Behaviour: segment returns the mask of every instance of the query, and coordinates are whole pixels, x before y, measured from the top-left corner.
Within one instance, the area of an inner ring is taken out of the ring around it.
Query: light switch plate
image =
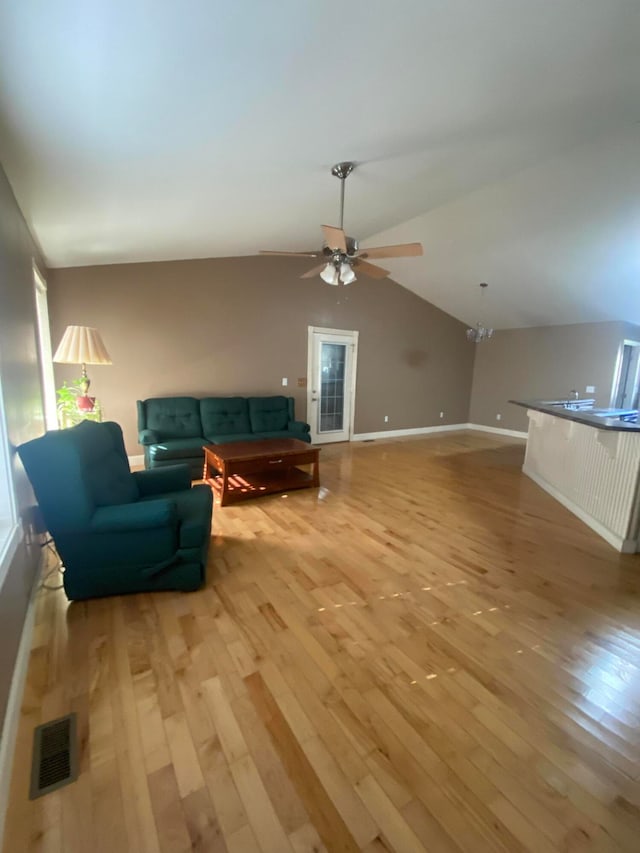
[[[592,394],[595,393],[595,386],[589,385],[585,387],[585,392],[588,393]]]
[[[284,377],[282,379],[282,386],[287,386],[288,384],[288,378]]]

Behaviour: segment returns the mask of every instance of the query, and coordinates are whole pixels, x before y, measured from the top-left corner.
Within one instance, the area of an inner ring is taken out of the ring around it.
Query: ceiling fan
[[[341,180],[340,211],[340,227],[325,225],[321,226],[326,244],[321,250],[301,252],[261,251],[260,254],[295,257],[323,258],[323,262],[303,274],[300,278],[311,278],[318,274],[327,283],[332,285],[349,284],[356,280],[356,271],[377,279],[381,279],[389,275],[389,271],[377,265],[370,263],[368,259],[407,257],[424,255],[421,243],[412,243],[363,249],[359,249],[357,240],[345,234],[343,227],[345,181],[356,165],[351,162],[342,162],[333,166],[330,173]]]

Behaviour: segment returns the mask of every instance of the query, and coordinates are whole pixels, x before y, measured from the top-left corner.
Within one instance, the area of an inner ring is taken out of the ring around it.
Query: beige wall
[[[177,394],[205,395],[292,394],[296,399],[297,416],[306,417],[306,390],[296,387],[296,379],[307,374],[307,329],[309,325],[360,331],[355,424],[356,433],[467,422],[474,353],[464,336],[464,325],[390,280],[376,281],[364,277],[346,289],[329,286],[318,278],[303,281],[298,276],[309,267],[309,262],[280,258],[248,257],[58,269],[51,271],[49,301],[54,349],[68,324],[93,325],[100,330],[114,365],[90,367],[92,390],[103,402],[106,417],[122,424],[129,454],[138,454],[135,405],[137,398]],[[80,374],[76,367],[56,365],[56,383]],[[289,379],[288,390],[281,387],[282,376]]]
[[[0,167],[0,364],[3,400],[10,444],[15,446],[40,434],[44,428],[35,331],[35,306],[32,265],[37,252],[4,174]],[[40,547],[21,542],[0,588],[0,727],[3,721],[17,652]],[[18,458],[14,453],[14,477],[19,507],[28,533],[28,508],[33,505],[34,499]]]
[[[625,338],[640,339],[640,327],[618,322],[600,323],[528,328],[498,331],[491,340],[477,345],[470,411],[470,422],[491,426],[525,431],[529,428],[525,410],[509,404],[508,399],[547,399],[555,397],[567,397],[571,389],[577,389],[582,397],[594,395],[599,406],[609,406],[616,361],[621,343]],[[585,389],[588,384],[596,387],[595,395],[586,394]],[[499,412],[502,416],[500,423],[495,418]]]

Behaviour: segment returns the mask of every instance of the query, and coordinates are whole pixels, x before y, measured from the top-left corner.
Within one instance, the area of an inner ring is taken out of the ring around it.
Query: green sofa
[[[210,397],[198,399],[193,397],[163,397],[137,401],[139,440],[144,449],[145,468],[152,469],[181,462],[188,463],[193,479],[199,479],[202,475],[204,457],[202,445],[272,438],[296,438],[310,443],[309,424],[295,420],[293,397],[280,396],[260,397]]]
[[[72,428],[50,432],[19,447],[18,452],[35,493],[45,524],[53,539],[65,569],[63,579],[65,591],[69,599],[81,599],[116,594],[170,589],[195,590],[204,583],[212,520],[212,491],[206,484],[192,487],[188,465],[177,465],[156,471],[130,472],[120,426],[112,422],[99,423],[86,421]]]

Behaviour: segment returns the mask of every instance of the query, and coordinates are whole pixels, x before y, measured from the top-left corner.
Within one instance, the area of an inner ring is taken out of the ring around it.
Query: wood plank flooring
[[[214,535],[207,587],[195,594],[168,593],[110,598],[68,605],[62,592],[40,591],[33,646],[16,751],[4,852],[108,853],[293,853],[365,851],[371,853],[640,851],[640,555],[621,556],[521,473],[523,443],[471,432],[423,438],[327,447],[321,452],[321,488],[214,509]],[[27,798],[33,725],[74,710],[78,713],[82,770],[77,782],[32,803]]]

